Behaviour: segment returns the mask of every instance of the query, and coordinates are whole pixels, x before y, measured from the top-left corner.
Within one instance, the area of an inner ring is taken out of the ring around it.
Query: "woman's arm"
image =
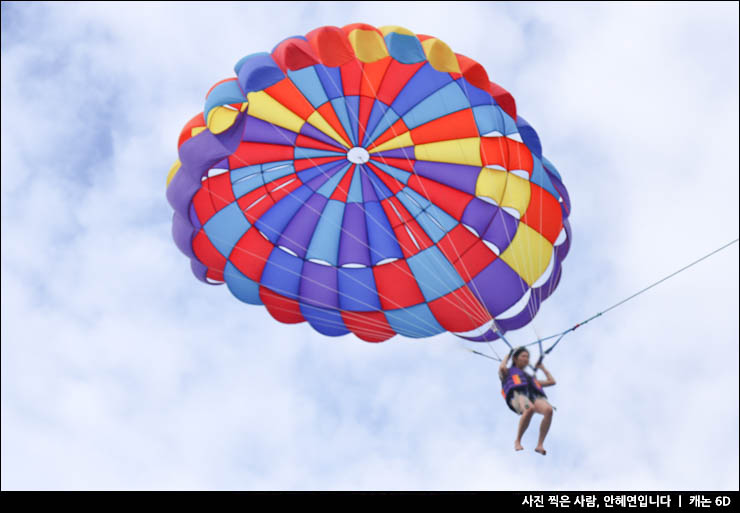
[[[539,381],[539,382],[542,387],[551,386],[556,384],[555,380],[548,370],[544,367],[541,362],[536,366],[537,369],[541,369],[545,374],[547,379],[543,381]]]
[[[507,365],[507,363],[512,353],[512,351],[510,351],[505,357],[502,361],[499,367],[499,376],[502,382],[503,381],[504,381],[508,372]]]

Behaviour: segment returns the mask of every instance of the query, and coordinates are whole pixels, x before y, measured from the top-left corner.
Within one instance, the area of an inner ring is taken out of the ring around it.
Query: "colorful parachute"
[[[179,157],[167,180],[167,198],[174,209],[173,236],[179,249],[190,257],[194,275],[208,283],[225,282],[235,297],[249,304],[263,304],[274,318],[285,323],[307,322],[317,331],[333,337],[351,332],[365,341],[382,341],[396,334],[423,338],[448,331],[473,341],[495,340],[500,333],[526,325],[557,285],[570,243],[569,199],[559,173],[544,156],[535,130],[517,113],[513,96],[491,81],[480,64],[451,50],[443,41],[394,26],[376,28],[364,23],[342,27],[325,27],[281,41],[271,52],[247,55],[235,65],[236,77],[217,82],[206,96],[204,111],[187,123],[179,138]]]

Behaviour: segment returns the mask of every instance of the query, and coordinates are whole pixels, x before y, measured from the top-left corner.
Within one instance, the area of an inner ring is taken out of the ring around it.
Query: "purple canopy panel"
[[[405,147],[372,154],[371,156],[376,157],[397,158],[411,160],[415,160],[414,147]]]
[[[314,191],[318,191],[330,178],[346,167],[347,163],[346,161],[333,161],[316,166],[312,168],[308,168],[298,173],[298,176],[305,182],[309,173],[316,175],[305,184]],[[306,175],[301,174],[306,173]]]
[[[370,266],[371,262],[368,246],[366,221],[364,211],[361,205],[357,203],[347,203],[345,208],[339,244],[339,265],[352,264],[359,264]]]
[[[466,207],[463,213],[462,220],[463,224],[470,226],[476,230],[479,235],[485,233],[487,228],[498,211],[499,208],[477,198],[473,198]]]
[[[532,320],[538,311],[541,303],[537,294],[533,292],[530,296],[530,298],[523,310],[511,318],[496,320],[497,326],[505,331],[522,328],[524,326]]]
[[[191,258],[191,269],[196,278],[205,283],[212,284],[206,278],[207,271],[207,267],[200,262],[200,261],[195,258]]]
[[[570,199],[567,190],[560,180],[553,174],[548,171],[548,175],[553,185],[557,191],[561,196],[563,200],[561,204],[561,209],[562,207],[564,217],[570,216],[571,208]]]
[[[308,123],[304,123],[300,131],[300,134],[305,136],[330,145],[336,147],[338,151],[346,151],[346,149],[336,141]]]
[[[519,221],[500,207],[496,207],[497,211],[483,235],[482,238],[494,244],[503,253],[509,245],[517,232]]]
[[[173,214],[172,235],[178,249],[192,259],[196,259],[191,245],[194,234],[194,227],[176,211]]]
[[[247,118],[242,139],[243,141],[258,142],[282,145],[294,145],[297,135],[296,133],[257,118],[248,115]]]
[[[373,202],[378,202],[379,200],[376,193],[374,188],[368,176],[370,172],[365,165],[358,166],[361,175],[362,193],[364,203]]]
[[[319,194],[313,194],[299,210],[286,227],[278,240],[278,244],[292,250],[302,258],[305,258],[306,252],[321,214],[328,200],[328,199]]]
[[[572,242],[572,234],[570,225],[568,219],[564,217],[563,222],[563,227],[566,233],[566,241],[560,245],[555,247],[556,253],[561,261],[563,261],[567,255]]]
[[[539,287],[532,289],[533,293],[537,294],[540,301],[541,302],[551,295],[554,291],[558,284],[562,274],[562,269],[561,262],[556,259],[551,276],[548,279],[544,284]]]
[[[308,261],[306,261],[303,268],[300,285],[300,299],[307,304],[313,306],[334,309],[339,309],[337,274],[337,269],[332,266],[327,266]]]
[[[198,220],[197,213],[195,207],[193,203],[190,204],[189,219],[190,223],[193,227],[194,229],[199,230],[202,226],[199,219]]]
[[[427,178],[472,195],[475,195],[477,180],[481,170],[479,167],[456,164],[417,160],[414,164],[414,171],[420,176]]]
[[[477,342],[488,342],[496,340],[500,338],[500,335],[491,329],[490,328],[487,332],[482,335],[476,336],[463,336],[460,337],[470,341]]]
[[[226,132],[217,136],[206,130],[184,142],[179,150],[179,159],[182,165],[171,181],[167,189],[167,198],[172,207],[185,218],[187,218],[192,197],[200,187],[202,177],[215,165],[233,153],[238,147],[246,116],[240,114],[232,127]]]
[[[474,295],[483,303],[490,314],[494,318],[499,314],[505,311],[517,302],[527,290],[528,286],[511,267],[498,257],[467,284]]]

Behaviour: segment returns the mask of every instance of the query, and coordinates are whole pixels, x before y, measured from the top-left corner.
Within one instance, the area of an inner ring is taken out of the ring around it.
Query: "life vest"
[[[514,391],[518,390],[546,397],[542,387],[536,378],[530,376],[522,370],[515,366],[511,366],[508,370],[507,376],[503,383],[502,391],[502,395],[508,407],[516,413],[509,403]]]

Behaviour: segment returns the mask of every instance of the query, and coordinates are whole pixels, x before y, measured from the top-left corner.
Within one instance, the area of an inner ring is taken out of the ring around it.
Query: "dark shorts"
[[[541,399],[547,402],[547,398],[541,394],[536,394],[526,390],[514,390],[510,399],[509,404],[520,416],[526,410],[533,407],[536,400]]]

